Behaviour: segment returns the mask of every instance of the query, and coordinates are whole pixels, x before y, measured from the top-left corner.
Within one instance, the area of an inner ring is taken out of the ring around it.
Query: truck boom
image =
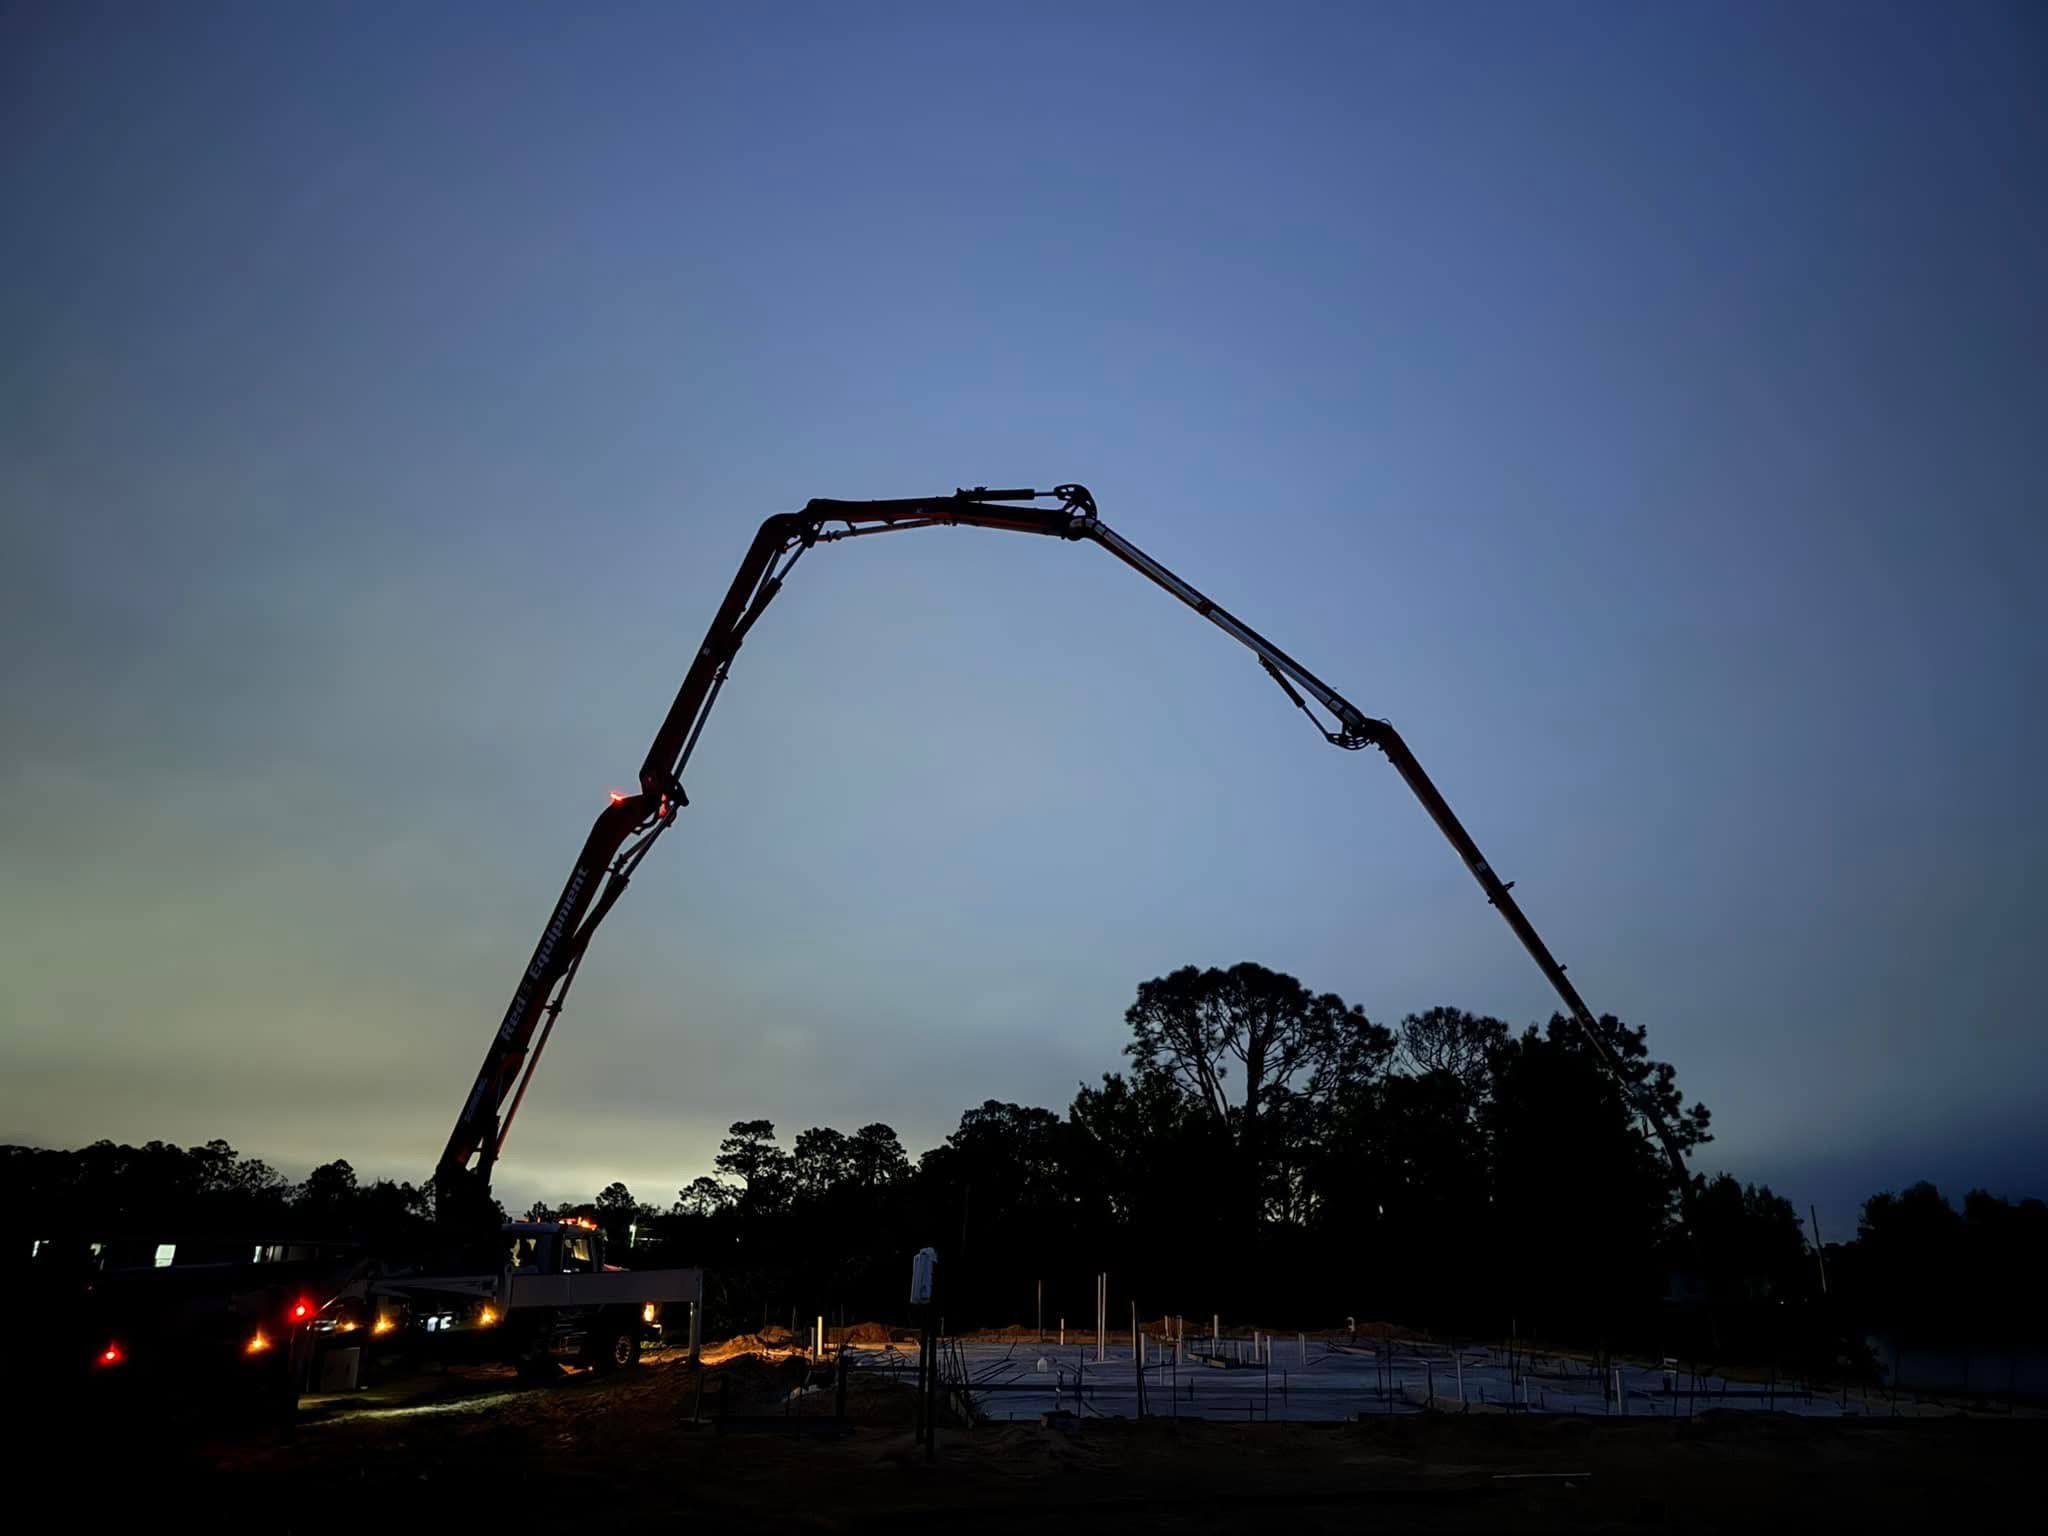
[[[811,500],[800,512],[772,515],[761,524],[641,765],[637,793],[616,793],[598,816],[553,907],[446,1144],[435,1177],[446,1208],[456,1205],[465,1186],[483,1192],[592,935],[627,888],[641,860],[686,804],[682,774],[743,641],[803,553],[818,543],[929,526],[973,526],[1094,542],[1243,645],[1332,744],[1351,751],[1372,746],[1387,757],[1550,983],[1596,1057],[1616,1078],[1661,1142],[1682,1192],[1689,1185],[1682,1147],[1652,1099],[1629,1083],[1594,1014],[1391,723],[1367,716],[1290,655],[1104,524],[1086,487],[1070,484],[1047,491],[976,488],[943,496],[876,501]],[[1310,707],[1310,699],[1331,718],[1325,724]]]

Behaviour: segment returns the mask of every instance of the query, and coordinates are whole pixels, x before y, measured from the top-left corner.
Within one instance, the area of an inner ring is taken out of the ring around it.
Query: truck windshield
[[[588,1235],[564,1233],[561,1240],[562,1257],[561,1270],[565,1273],[588,1273],[594,1270],[591,1241]]]

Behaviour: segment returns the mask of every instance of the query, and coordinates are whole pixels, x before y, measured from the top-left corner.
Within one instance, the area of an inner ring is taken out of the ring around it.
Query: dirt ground
[[[800,1435],[786,1408],[803,1366],[742,1353],[701,1369],[658,1357],[616,1377],[578,1376],[535,1390],[489,1370],[422,1378],[349,1399],[314,1402],[291,1429],[251,1426],[220,1434],[158,1418],[153,1427],[93,1425],[102,1472],[93,1489],[102,1514],[131,1496],[154,1510],[202,1510],[223,1529],[244,1517],[274,1531],[423,1527],[446,1519],[523,1532],[534,1520],[596,1515],[614,1530],[689,1526],[726,1532],[862,1530],[972,1520],[975,1536],[1046,1529],[1208,1531],[1287,1526],[1290,1533],[1326,1531],[1667,1530],[1899,1528],[1952,1520],[1967,1509],[2021,1511],[2036,1501],[2035,1471],[2048,1447],[2048,1420],[1970,1416],[1934,1421],[1820,1422],[1747,1411],[1695,1421],[1429,1416],[1336,1425],[1094,1421],[1066,1431],[1030,1425],[942,1429],[935,1460],[913,1444],[909,1393],[889,1381],[852,1379],[848,1434]],[[812,1414],[830,1412],[829,1396],[805,1400]],[[78,1435],[53,1436],[75,1451]]]

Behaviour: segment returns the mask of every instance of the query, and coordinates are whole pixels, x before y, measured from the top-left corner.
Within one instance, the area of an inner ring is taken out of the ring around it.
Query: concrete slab
[[[1263,1342],[1244,1339],[1201,1340],[1203,1359],[1190,1346],[1177,1361],[1171,1347],[1148,1340],[1142,1373],[1128,1344],[1110,1348],[1099,1362],[1093,1345],[965,1342],[947,1348],[963,1361],[977,1408],[987,1419],[1032,1421],[1048,1411],[1066,1410],[1080,1417],[1137,1417],[1141,1392],[1145,1416],[1261,1421],[1343,1421],[1366,1415],[1442,1412],[1619,1415],[1666,1418],[1718,1410],[1774,1411],[1821,1417],[1889,1416],[1893,1406],[1882,1397],[1809,1390],[1805,1385],[1743,1383],[1634,1365],[1617,1366],[1603,1376],[1592,1363],[1569,1358],[1520,1356],[1512,1368],[1503,1349],[1483,1346],[1450,1347],[1394,1342],[1388,1350],[1279,1336]],[[901,1349],[855,1349],[853,1368],[911,1374],[915,1356]]]

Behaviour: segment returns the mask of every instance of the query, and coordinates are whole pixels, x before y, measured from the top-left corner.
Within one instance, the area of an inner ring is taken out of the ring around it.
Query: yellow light
[[[389,1316],[380,1314],[376,1319],[372,1328],[373,1335],[381,1336],[392,1331],[396,1326],[394,1322]]]
[[[347,1321],[340,1324],[338,1331],[343,1332],[349,1332],[358,1330],[359,1324],[353,1321]]]
[[[478,1326],[487,1327],[494,1325],[498,1320],[499,1315],[495,1309],[485,1305],[481,1310],[478,1317]]]
[[[271,1347],[271,1343],[265,1334],[259,1328],[248,1340],[245,1347],[245,1354],[254,1355],[268,1351]]]
[[[652,1302],[643,1304],[642,1315],[643,1323],[652,1325],[657,1319],[657,1306]]]

